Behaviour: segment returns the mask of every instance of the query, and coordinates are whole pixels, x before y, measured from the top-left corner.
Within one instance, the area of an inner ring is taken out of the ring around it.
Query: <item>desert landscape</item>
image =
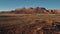
[[[60,10],[48,10],[44,8],[37,7],[35,8],[19,8],[12,11],[6,11],[4,12],[5,11],[0,12],[0,34],[60,34]]]

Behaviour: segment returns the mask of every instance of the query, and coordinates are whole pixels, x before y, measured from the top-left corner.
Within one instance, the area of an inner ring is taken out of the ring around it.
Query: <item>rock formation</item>
[[[20,14],[60,14],[60,10],[48,10],[45,8],[38,7],[34,8],[30,7],[32,8],[18,8],[12,11],[6,12],[0,12],[3,13],[9,13]]]

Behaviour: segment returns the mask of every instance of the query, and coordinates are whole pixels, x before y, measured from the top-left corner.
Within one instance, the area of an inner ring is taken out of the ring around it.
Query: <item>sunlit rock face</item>
[[[34,8],[30,7],[31,8],[18,8],[12,11],[6,12],[8,11],[4,12],[0,12],[3,13],[10,13],[21,14],[60,14],[60,10],[47,10],[47,9],[42,7],[38,7]]]
[[[38,14],[47,12],[46,11],[46,9],[44,8],[37,7],[35,8],[17,8],[15,11],[19,13],[31,14],[33,14],[37,13]]]
[[[60,10],[55,10],[56,14],[60,14]]]
[[[26,9],[24,8],[17,8],[16,10],[15,8],[15,13],[22,13],[22,14],[26,12]]]
[[[38,7],[34,8],[30,7],[32,8],[19,8],[15,10],[16,13],[20,13],[27,14],[60,14],[60,10],[47,10],[46,8]]]
[[[31,14],[34,13],[35,9],[34,11],[34,8],[27,8],[26,11],[27,14]]]
[[[45,13],[47,11],[45,10],[47,9],[43,8],[36,7],[35,10],[36,13],[40,14],[41,13]]]

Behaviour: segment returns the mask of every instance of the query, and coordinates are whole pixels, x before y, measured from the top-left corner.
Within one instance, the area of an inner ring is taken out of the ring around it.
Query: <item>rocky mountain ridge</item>
[[[1,13],[8,13],[19,14],[60,14],[60,10],[48,10],[45,8],[38,7],[34,8],[30,7],[32,8],[18,8],[14,10],[8,11],[4,11],[6,12],[2,11]]]

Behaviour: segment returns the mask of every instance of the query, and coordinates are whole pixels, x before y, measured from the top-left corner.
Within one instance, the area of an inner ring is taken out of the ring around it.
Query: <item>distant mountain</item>
[[[60,10],[47,10],[46,8],[38,7],[34,8],[30,7],[32,8],[18,8],[14,10],[10,11],[7,11],[3,12],[5,11],[0,12],[1,13],[9,13],[20,14],[60,14]]]

